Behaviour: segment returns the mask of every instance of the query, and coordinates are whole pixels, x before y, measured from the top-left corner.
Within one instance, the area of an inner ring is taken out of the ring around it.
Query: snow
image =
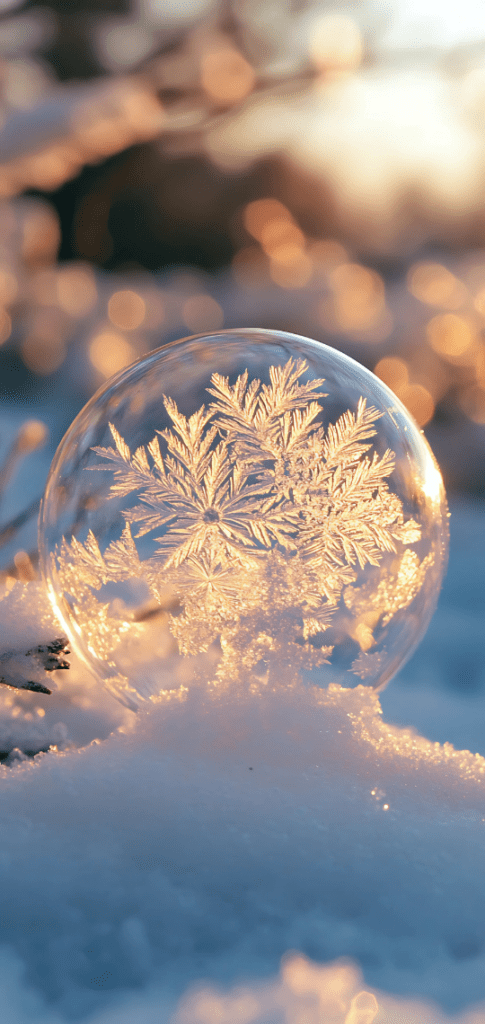
[[[53,673],[58,687],[51,696],[1,688],[0,713],[3,749],[51,750],[26,759],[13,755],[1,770],[0,933],[0,1018],[16,1024],[125,1023],[156,1024],[327,1024],[485,1022],[485,892],[482,882],[485,817],[483,580],[482,505],[462,502],[452,508],[450,569],[436,617],[418,653],[380,698],[368,688],[315,690],[301,686],[276,692],[208,694],[197,688],[162,698],[148,711],[135,715],[114,701],[75,659],[71,672]],[[47,612],[41,584],[16,585],[0,602],[1,623],[15,612],[19,642]],[[456,674],[466,646],[471,674]]]

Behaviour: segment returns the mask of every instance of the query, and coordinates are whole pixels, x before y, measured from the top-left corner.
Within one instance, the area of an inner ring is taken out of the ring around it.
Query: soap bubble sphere
[[[447,511],[441,475],[426,441],[400,401],[373,374],[340,352],[311,340],[277,331],[235,330],[190,338],[167,345],[112,378],[88,403],[67,431],[54,459],[42,507],[40,525],[41,561],[51,600],[74,646],[121,701],[134,708],[162,693],[193,685],[268,687],[303,684],[382,687],[411,654],[425,632],[436,603],[447,555]]]

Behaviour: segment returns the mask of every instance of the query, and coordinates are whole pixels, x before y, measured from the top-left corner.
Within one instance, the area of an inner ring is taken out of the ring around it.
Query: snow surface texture
[[[52,673],[58,686],[52,696],[0,688],[1,745],[9,764],[0,769],[2,836],[0,855],[0,1019],[16,1024],[139,1024],[445,1024],[485,1024],[485,889],[482,882],[485,829],[485,757],[447,745],[449,739],[484,753],[485,696],[482,586],[485,557],[481,505],[458,509],[452,519],[452,560],[439,611],[419,652],[382,696],[384,722],[377,695],[368,689],[316,691],[299,687],[274,693],[208,695],[195,688],[135,716],[120,706],[75,661],[70,672]],[[42,586],[18,584],[0,602],[2,629],[15,619],[18,642],[50,624]],[[385,723],[393,721],[417,726],[431,738]],[[58,748],[27,759],[21,751],[53,747]]]

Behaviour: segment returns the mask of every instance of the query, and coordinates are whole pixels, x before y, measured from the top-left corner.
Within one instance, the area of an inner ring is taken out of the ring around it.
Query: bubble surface
[[[42,506],[39,535],[42,570],[55,611],[81,656],[121,701],[134,708],[162,694],[174,694],[191,685],[262,687],[290,686],[301,679],[309,685],[383,686],[410,656],[426,630],[436,604],[447,556],[447,509],[441,475],[426,440],[400,401],[377,377],[345,355],[318,342],[282,332],[247,329],[200,335],[167,345],[112,378],[85,406],[65,435],[54,458]]]

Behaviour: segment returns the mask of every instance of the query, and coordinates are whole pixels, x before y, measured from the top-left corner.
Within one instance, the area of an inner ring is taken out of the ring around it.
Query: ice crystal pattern
[[[366,654],[374,642],[372,630],[408,605],[421,587],[427,567],[407,546],[420,540],[420,526],[412,519],[405,519],[402,503],[386,482],[394,467],[394,452],[370,453],[380,412],[361,398],[355,411],[346,411],[326,432],[321,424],[324,379],[301,382],[309,367],[304,360],[290,360],[283,366],[271,366],[269,385],[242,374],[231,387],[229,379],[214,373],[208,391],[213,401],[186,419],[169,396],[163,400],[173,427],[158,432],[150,443],[132,452],[112,424],[113,446],[93,449],[103,461],[93,469],[113,471],[112,494],[123,497],[136,494],[138,503],[123,512],[125,524],[121,537],[102,552],[91,530],[85,543],[64,540],[57,562],[64,589],[75,597],[77,615],[97,624],[96,653],[103,657],[114,640],[113,625],[108,625],[110,607],[97,602],[92,592],[108,582],[143,578],[155,599],[166,603],[167,591],[172,594],[169,628],[182,655],[199,655],[210,650],[217,651],[216,679],[294,679],[299,670],[329,662],[334,647],[325,638],[340,599],[354,615],[354,634],[362,653],[354,663],[354,672],[364,678],[377,657]],[[393,553],[392,567],[376,587],[354,585],[365,566],[379,566],[384,553]],[[135,539],[152,533],[157,545],[153,556],[140,561]],[[118,641],[127,625],[120,620],[117,629]]]

